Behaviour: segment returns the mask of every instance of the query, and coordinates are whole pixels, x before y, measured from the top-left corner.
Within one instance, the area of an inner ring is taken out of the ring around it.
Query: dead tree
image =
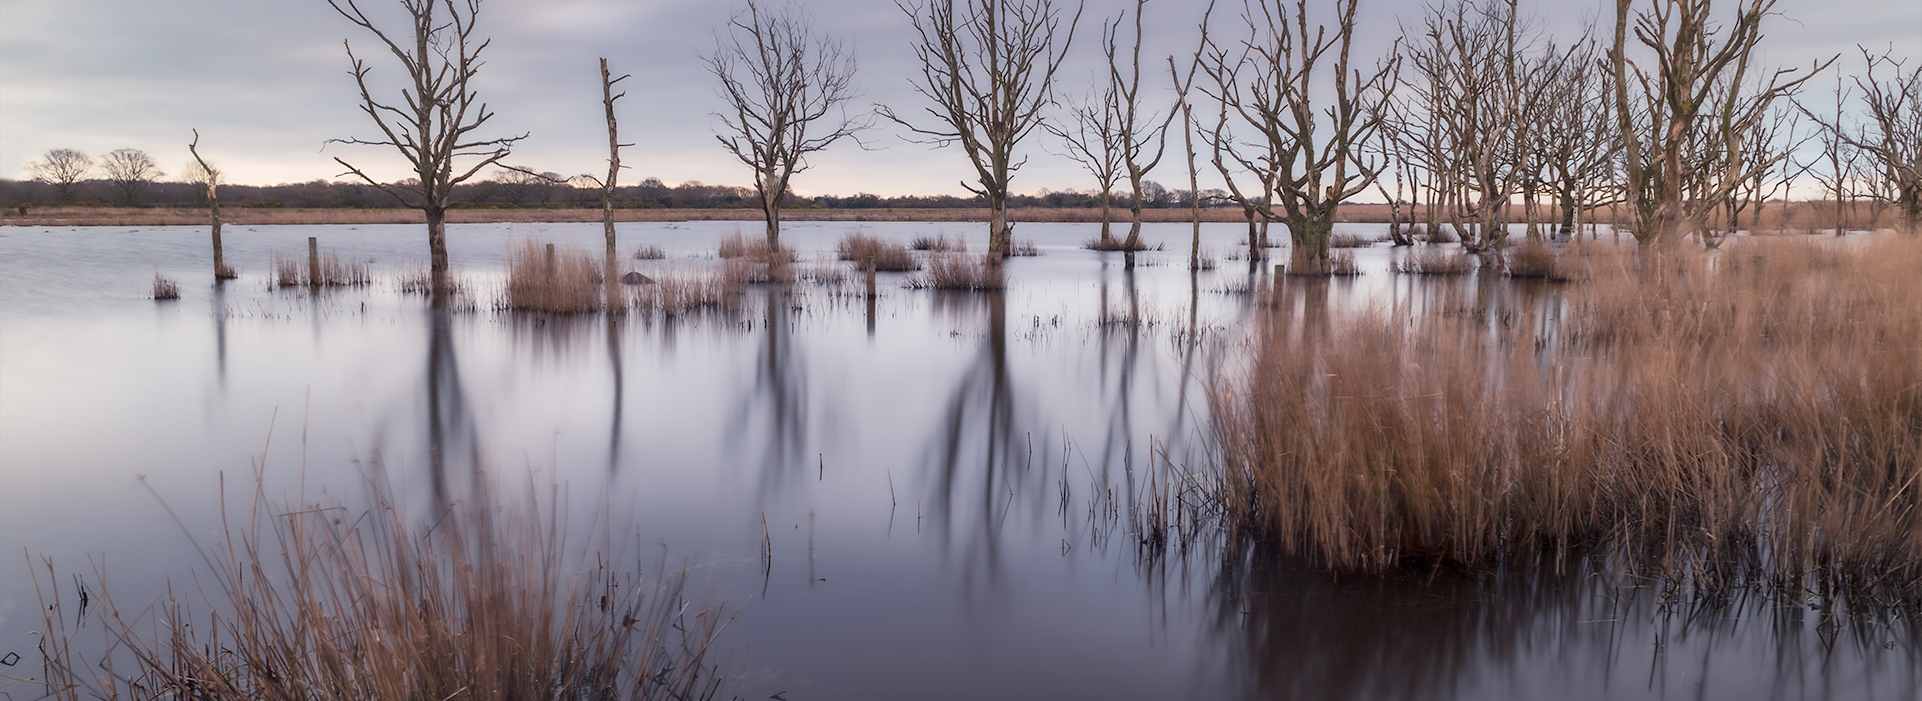
[[[1068,126],[1044,122],[1043,128],[1062,141],[1066,148],[1065,156],[1080,165],[1096,180],[1099,191],[1097,198],[1100,208],[1101,229],[1096,247],[1102,249],[1118,246],[1112,235],[1112,201],[1114,187],[1120,176],[1121,159],[1114,99],[1103,91],[1112,91],[1112,84],[1093,92],[1083,100],[1068,106]]]
[[[1712,20],[1712,0],[1653,0],[1650,9],[1634,11],[1635,0],[1617,0],[1613,47],[1607,56],[1613,73],[1615,111],[1624,159],[1624,194],[1635,219],[1633,234],[1642,246],[1664,246],[1695,230],[1732,189],[1766,164],[1745,161],[1742,145],[1778,98],[1792,96],[1801,85],[1835,61],[1817,62],[1808,69],[1777,69],[1750,93],[1744,79],[1761,38],[1760,23],[1772,10],[1776,0],[1747,0],[1738,6],[1732,22],[1719,25]],[[1688,158],[1692,144],[1718,144],[1722,162],[1712,170]],[[1653,53],[1652,68],[1644,68],[1626,55],[1632,15],[1635,40]]]
[[[390,195],[405,206],[423,210],[427,224],[433,289],[438,292],[448,287],[445,218],[455,186],[508,156],[513,145],[528,135],[486,139],[474,134],[494,116],[472,85],[489,41],[475,36],[480,0],[398,0],[410,20],[412,34],[390,36],[359,8],[355,0],[328,0],[330,6],[352,23],[370,32],[397,60],[408,76],[398,104],[375,99],[376,87],[370,83],[371,66],[354,54],[350,41],[344,41],[360,97],[360,109],[371,118],[382,135],[372,139],[333,139],[330,143],[394,147],[407,160],[415,179],[384,184],[342,158],[334,158],[352,175]],[[476,159],[471,165],[459,166],[457,160]]]
[[[58,199],[64,203],[74,202],[77,198],[80,187],[93,167],[93,160],[82,152],[71,149],[53,149],[45,153],[42,160],[29,164],[28,171],[31,179],[54,188]]]
[[[606,256],[609,276],[614,272],[617,243],[613,201],[619,172],[623,167],[620,162],[619,148],[633,145],[619,143],[616,116],[614,110],[615,101],[625,96],[625,92],[614,94],[613,85],[631,76],[625,74],[617,78],[611,77],[606,58],[599,58],[599,68],[603,93],[603,102],[609,145],[608,173],[605,180],[598,183],[602,191],[602,203]]]
[[[148,154],[138,149],[122,148],[110,152],[101,159],[101,168],[108,181],[118,193],[123,204],[129,207],[138,205],[138,196],[164,174]]]
[[[1922,234],[1922,64],[1904,72],[1906,59],[1895,59],[1891,51],[1875,56],[1865,48],[1858,46],[1867,64],[1866,74],[1854,78],[1867,114],[1851,131],[1839,117],[1831,122],[1816,118],[1828,132],[1870,161],[1880,173],[1881,187],[1871,188],[1871,196],[1894,205],[1901,211],[1904,231]],[[1885,80],[1876,74],[1879,67],[1885,67],[1894,74]]]
[[[975,184],[961,183],[964,188],[986,199],[989,207],[989,253],[1006,256],[1011,250],[1012,232],[1005,212],[1011,178],[1024,162],[1014,158],[1015,147],[1043,122],[1042,110],[1052,103],[1053,79],[1069,47],[1082,10],[1078,6],[1064,33],[1054,0],[929,0],[924,4],[897,4],[910,18],[916,32],[913,49],[923,71],[913,88],[933,103],[927,110],[929,121],[911,121],[885,106],[878,107],[879,114],[916,134],[919,142],[942,146],[960,143],[976,172]]]
[[[1546,88],[1550,107],[1542,112],[1542,127],[1535,132],[1538,139],[1537,152],[1543,157],[1545,182],[1557,204],[1559,223],[1554,235],[1564,240],[1575,236],[1584,212],[1607,203],[1605,194],[1618,135],[1613,129],[1608,74],[1598,59],[1596,43],[1586,38],[1573,47],[1564,68]]]
[[[1133,38],[1127,64],[1123,65],[1118,41],[1122,17],[1104,26],[1102,46],[1105,57],[1111,90],[1107,93],[1115,101],[1114,110],[1118,118],[1117,133],[1123,165],[1127,172],[1131,194],[1131,219],[1129,232],[1121,247],[1128,253],[1127,266],[1132,268],[1134,251],[1141,247],[1140,234],[1142,226],[1143,184],[1146,177],[1159,163],[1165,152],[1165,135],[1174,115],[1173,110],[1156,126],[1152,114],[1144,114],[1140,97],[1141,79],[1140,61],[1143,13],[1147,0],[1136,0]],[[1152,156],[1147,154],[1152,141]]]
[[[1367,73],[1353,66],[1351,57],[1357,0],[1341,1],[1332,37],[1326,25],[1317,26],[1311,35],[1307,17],[1307,0],[1297,0],[1292,15],[1280,0],[1244,0],[1243,18],[1249,33],[1237,46],[1223,48],[1211,43],[1202,67],[1212,80],[1213,96],[1254,130],[1261,141],[1256,147],[1275,174],[1273,192],[1279,203],[1242,198],[1244,205],[1252,203],[1265,218],[1287,221],[1296,258],[1321,266],[1329,258],[1329,239],[1339,204],[1368,188],[1381,173],[1381,164],[1368,162],[1361,147],[1382,124],[1378,105],[1392,92],[1400,60],[1393,52]],[[1218,141],[1231,153],[1245,147],[1228,138]],[[1332,51],[1334,62],[1317,78],[1317,68]],[[1333,92],[1334,103],[1325,103],[1326,92]],[[1243,163],[1256,160],[1236,155]]]
[[[1841,129],[1825,129],[1820,136],[1822,159],[1829,167],[1824,171],[1815,171],[1815,177],[1833,202],[1833,215],[1831,222],[1835,236],[1845,236],[1856,182],[1858,178],[1858,152]],[[1834,115],[1825,120],[1802,106],[1801,111],[1822,124],[1841,124],[1849,92],[1838,73],[1836,83]]]
[[[1177,108],[1183,120],[1183,142],[1187,169],[1190,182],[1189,199],[1192,230],[1191,251],[1189,265],[1191,271],[1201,270],[1200,242],[1201,226],[1201,204],[1202,196],[1199,186],[1193,139],[1195,128],[1191,104],[1188,97],[1200,66],[1201,49],[1197,49],[1185,77],[1178,68],[1172,55],[1168,57],[1170,73],[1177,91]],[[1205,14],[1202,25],[1205,38],[1207,19]],[[1210,15],[1213,7],[1212,1],[1208,9]]]
[[[221,234],[222,227],[217,190],[220,172],[208,164],[197,151],[198,137],[197,129],[193,131],[194,139],[189,145],[190,153],[195,160],[196,168],[191,175],[197,177],[204,186],[209,212],[214,275],[216,281],[237,278],[235,271],[224,263],[224,255]]]
[[[1204,141],[1212,150],[1211,162],[1224,182],[1229,200],[1241,207],[1248,229],[1249,260],[1252,266],[1265,257],[1265,228],[1269,215],[1263,211],[1262,204],[1272,201],[1271,196],[1277,176],[1275,162],[1260,155],[1260,149],[1251,145],[1242,144],[1238,146],[1229,124],[1230,119],[1228,105],[1217,101],[1218,111],[1214,128],[1199,130]],[[1236,176],[1241,172],[1253,173],[1257,187],[1245,192]]]
[[[724,128],[716,137],[735,157],[754,171],[756,192],[766,221],[766,243],[771,251],[779,247],[779,209],[793,175],[807,169],[807,157],[867,127],[867,122],[848,116],[844,105],[854,98],[855,57],[834,37],[815,35],[811,19],[801,7],[791,6],[765,13],[758,2],[749,0],[745,11],[730,22],[731,32],[717,39],[716,51],[705,59],[708,68],[720,81],[725,111],[717,114]],[[832,114],[835,118],[824,131],[815,124]]]

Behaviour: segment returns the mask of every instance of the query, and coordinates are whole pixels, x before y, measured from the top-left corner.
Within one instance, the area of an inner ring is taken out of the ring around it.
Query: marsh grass
[[[1284,271],[1285,275],[1299,277],[1355,276],[1362,274],[1351,251],[1344,250],[1331,251],[1327,258],[1319,259],[1299,255],[1293,256]]]
[[[918,236],[911,240],[909,248],[918,251],[944,253],[957,253],[966,251],[965,239],[958,238],[950,239],[943,234],[935,237]]]
[[[1130,250],[1126,243],[1125,238],[1118,237],[1111,239],[1104,239],[1098,238],[1085,240],[1082,245],[1083,249],[1098,251],[1121,251],[1125,252]],[[1153,250],[1157,251],[1162,250],[1163,244],[1158,243],[1151,245],[1144,240],[1138,240],[1132,250],[1137,252]]]
[[[1332,233],[1329,239],[1329,248],[1359,248],[1371,246],[1384,240],[1375,236],[1347,233]]]
[[[508,253],[506,286],[499,304],[501,309],[555,313],[585,313],[599,310],[604,302],[604,260],[573,247],[556,247],[551,257],[546,246],[527,239],[515,245]]]
[[[692,273],[668,272],[655,274],[655,283],[633,286],[631,300],[635,311],[646,313],[657,313],[664,317],[676,317],[706,311],[732,312],[740,310],[743,291],[743,280],[725,269]]]
[[[1435,244],[1458,243],[1460,239],[1449,226],[1441,225],[1430,228],[1418,223],[1414,228],[1417,236],[1426,243]]]
[[[667,256],[666,252],[662,247],[655,245],[642,245],[636,249],[633,257],[636,259],[647,260],[664,260]]]
[[[836,250],[838,260],[854,262],[858,267],[864,267],[871,258],[877,271],[906,272],[918,270],[922,267],[907,245],[869,235],[863,231],[857,230],[844,235],[837,243]]]
[[[750,242],[739,230],[720,241],[717,250],[717,256],[724,261],[725,274],[743,283],[792,283],[795,279],[794,263],[797,258],[792,246],[782,245],[772,251],[763,241],[757,240]]]
[[[277,251],[271,255],[271,266],[274,271],[274,282],[277,287],[361,286],[371,284],[372,278],[368,261],[344,256],[335,250],[320,249],[317,279],[306,257],[285,255]]]
[[[978,256],[956,253],[929,256],[926,273],[909,277],[906,286],[917,289],[958,290],[979,291],[1004,289],[1005,283],[1001,261],[992,254]]]
[[[1011,257],[1036,257],[1041,255],[1041,252],[1037,245],[1031,240],[1012,240],[1008,255]],[[1154,250],[1161,250],[1158,244]]]
[[[398,508],[382,478],[369,477],[369,508],[357,515],[342,503],[291,501],[274,507],[255,488],[253,504],[234,514],[222,500],[222,541],[200,553],[208,568],[196,574],[195,594],[173,589],[152,605],[122,609],[98,565],[91,580],[75,577],[80,599],[63,599],[53,564],[43,560],[45,582],[34,578],[44,617],[41,653],[46,696],[59,699],[255,701],[261,699],[710,699],[722,681],[712,648],[729,621],[725,606],[700,604],[687,598],[687,572],[671,572],[660,562],[651,576],[622,552],[599,549],[572,552],[562,503],[534,494],[513,502],[478,493],[472,500],[438,507],[430,518],[415,521]],[[95,657],[75,641],[84,626],[99,626],[113,643]],[[590,542],[614,541],[599,523]]]
[[[157,271],[153,278],[152,295],[154,300],[177,300],[180,296],[177,282],[161,276]]]
[[[1476,268],[1475,262],[1458,251],[1449,251],[1428,249],[1413,251],[1399,259],[1391,262],[1390,269],[1393,273],[1412,275],[1462,275],[1475,272]]]
[[[1566,261],[1551,247],[1538,243],[1528,243],[1508,249],[1502,255],[1505,275],[1517,278],[1530,278],[1556,282],[1566,282],[1578,279],[1585,273],[1575,261]]]
[[[1578,552],[1706,592],[1756,582],[1800,592],[1809,585],[1843,589],[1875,601],[1914,601],[1922,592],[1922,275],[1922,239],[1887,238],[1856,247],[1789,241],[1743,241],[1716,255],[1678,251],[1591,253],[1592,280],[1567,289],[1565,320],[1558,328],[1525,315],[1495,327],[1457,316],[1331,318],[1327,313],[1296,314],[1293,299],[1266,305],[1244,374],[1213,384],[1214,424],[1231,529],[1256,536],[1287,556],[1335,571],[1377,572],[1418,563],[1454,563],[1474,567]],[[1311,295],[1312,287],[1294,285],[1264,293],[1278,297]]]

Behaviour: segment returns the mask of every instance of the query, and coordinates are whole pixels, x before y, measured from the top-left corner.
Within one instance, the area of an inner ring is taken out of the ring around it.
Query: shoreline
[[[24,216],[8,209],[0,219],[0,226],[14,227],[91,226],[207,226],[206,208],[69,207],[37,207]],[[239,207],[222,210],[222,224],[234,225],[425,224],[423,213],[413,209],[250,208]],[[783,209],[782,221],[809,221],[987,223],[987,208],[939,209]],[[531,209],[456,209],[447,211],[449,224],[504,223],[597,223],[603,219],[599,208]],[[762,221],[761,211],[752,209],[615,209],[616,222]],[[1010,221],[1021,223],[1100,223],[1100,210],[1087,208],[1020,208],[1007,210]],[[1351,223],[1388,223],[1388,205],[1379,204],[1343,205],[1340,221]],[[1144,209],[1144,223],[1188,223],[1191,217],[1187,208]],[[1201,209],[1203,223],[1246,223],[1240,208],[1216,207]],[[1125,227],[1129,219],[1128,209],[1113,210],[1112,224]]]

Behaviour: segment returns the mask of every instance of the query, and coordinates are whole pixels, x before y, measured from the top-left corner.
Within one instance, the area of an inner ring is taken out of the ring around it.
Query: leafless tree
[[[807,155],[824,150],[840,139],[850,137],[868,126],[867,121],[848,115],[845,106],[855,96],[856,58],[834,36],[816,36],[811,19],[801,7],[792,5],[765,12],[758,1],[749,0],[744,11],[730,23],[731,32],[717,39],[717,50],[706,58],[707,67],[721,82],[720,94],[727,106],[719,115],[725,129],[716,138],[755,173],[755,188],[766,219],[766,239],[770,250],[778,247],[779,209],[793,175],[807,168]],[[833,120],[815,124],[832,115]]]
[[[1211,163],[1225,183],[1228,199],[1241,207],[1248,229],[1249,260],[1252,266],[1264,257],[1266,244],[1265,230],[1271,211],[1264,211],[1262,205],[1270,201],[1277,176],[1276,161],[1266,157],[1259,147],[1249,144],[1238,144],[1231,128],[1229,106],[1217,100],[1218,108],[1214,127],[1197,130],[1211,150]],[[1255,175],[1256,187],[1246,191],[1237,177],[1243,172]]]
[[[1383,170],[1380,162],[1368,163],[1360,146],[1381,126],[1379,104],[1393,90],[1400,60],[1392,54],[1367,72],[1352,65],[1357,0],[1338,1],[1336,26],[1319,25],[1311,34],[1307,16],[1307,0],[1297,0],[1292,13],[1280,0],[1244,0],[1243,18],[1249,34],[1235,46],[1221,47],[1211,43],[1202,65],[1212,80],[1213,96],[1250,126],[1260,138],[1257,160],[1237,155],[1240,161],[1266,160],[1275,175],[1273,192],[1282,210],[1277,214],[1274,202],[1241,197],[1243,205],[1253,204],[1267,218],[1287,221],[1297,258],[1318,266],[1328,258],[1330,235],[1339,204],[1368,188]],[[1244,147],[1229,139],[1218,139],[1230,152]],[[1332,61],[1318,77],[1317,70],[1333,51]],[[1319,102],[1333,92],[1334,103]]]
[[[1649,9],[1634,10],[1637,0],[1617,0],[1613,45],[1608,57],[1613,74],[1615,113],[1623,151],[1625,196],[1635,219],[1633,234],[1642,245],[1659,246],[1678,241],[1687,233],[1698,230],[1713,208],[1721,206],[1730,191],[1767,164],[1747,162],[1742,146],[1777,98],[1792,96],[1802,84],[1835,61],[1816,62],[1808,69],[1777,69],[1751,90],[1745,79],[1761,37],[1761,20],[1771,13],[1776,0],[1745,0],[1738,5],[1732,22],[1715,23],[1710,0],[1652,0]],[[1653,53],[1652,68],[1646,68],[1626,55],[1632,17],[1635,40]],[[1713,169],[1688,156],[1712,144],[1720,162]]]
[[[1827,169],[1813,171],[1816,179],[1832,200],[1833,206],[1832,228],[1835,236],[1844,236],[1848,228],[1850,211],[1859,175],[1859,152],[1841,129],[1825,129],[1819,137],[1822,155],[1820,159],[1826,163]],[[1841,124],[1850,91],[1838,73],[1834,98],[1834,114],[1825,121],[1801,105],[1801,110],[1817,121],[1827,124]]]
[[[121,148],[113,151],[102,157],[100,165],[108,181],[118,193],[125,206],[136,206],[139,194],[164,175],[155,162],[142,150],[130,148]]]
[[[82,152],[71,149],[53,149],[45,153],[41,160],[28,165],[30,178],[54,188],[59,200],[63,202],[74,202],[77,198],[80,187],[93,167],[93,160]]]
[[[1127,265],[1132,268],[1134,251],[1142,245],[1140,241],[1144,179],[1159,163],[1164,154],[1166,130],[1175,114],[1172,110],[1157,126],[1152,114],[1145,114],[1140,94],[1141,86],[1140,58],[1144,7],[1148,0],[1136,0],[1132,43],[1124,66],[1118,36],[1124,17],[1119,17],[1104,25],[1102,45],[1111,89],[1108,93],[1115,102],[1114,111],[1118,118],[1116,131],[1122,164],[1127,172],[1131,194],[1131,218],[1129,234],[1122,243],[1122,249],[1128,253]]]
[[[206,162],[197,151],[199,137],[197,129],[193,131],[194,139],[189,145],[189,150],[194,159],[187,174],[188,179],[203,184],[209,211],[214,275],[216,281],[232,279],[237,276],[234,270],[224,263],[224,254],[221,235],[222,227],[218,197],[218,187],[221,176],[221,172]]]
[[[1832,121],[1817,120],[1834,137],[1867,158],[1880,173],[1878,186],[1871,189],[1874,196],[1897,206],[1901,210],[1904,231],[1922,234],[1922,63],[1910,69],[1890,51],[1877,56],[1858,46],[1867,64],[1866,74],[1854,77],[1867,113],[1852,131],[1839,117]],[[1877,75],[1878,68],[1884,68],[1894,74],[1885,79]]]
[[[611,77],[606,58],[599,58],[599,64],[605,117],[607,125],[609,146],[608,173],[606,179],[597,183],[603,192],[601,196],[608,278],[612,277],[616,255],[617,241],[613,209],[613,200],[619,172],[622,168],[619,151],[620,147],[631,145],[619,143],[614,101],[626,96],[624,91],[618,94],[613,92],[613,85],[631,76],[625,74],[617,78]]]
[[[1101,211],[1098,247],[1105,249],[1117,246],[1112,233],[1113,192],[1122,167],[1113,85],[1109,84],[1095,89],[1083,100],[1067,105],[1068,124],[1043,123],[1043,128],[1061,140],[1066,149],[1065,157],[1075,162],[1095,178],[1098,188],[1097,198]]]
[[[354,54],[350,41],[344,42],[360,95],[360,109],[372,119],[382,136],[373,139],[345,138],[331,142],[393,147],[406,159],[415,176],[414,182],[382,183],[341,158],[334,158],[351,174],[389,194],[404,205],[422,210],[427,220],[432,282],[436,291],[446,288],[449,263],[446,248],[445,214],[450,205],[454,186],[467,180],[486,167],[500,163],[527,134],[488,139],[475,134],[495,115],[479,98],[472,81],[483,63],[480,56],[491,42],[475,35],[481,0],[397,0],[410,19],[412,35],[391,35],[380,27],[352,0],[328,0],[329,5],[350,22],[368,31],[392,54],[408,75],[398,103],[377,101],[375,85],[370,84],[371,67]],[[465,159],[476,159],[469,165],[456,165]]]
[[[1543,88],[1550,107],[1542,111],[1541,128],[1535,131],[1544,167],[1542,177],[1556,203],[1561,220],[1554,235],[1565,239],[1577,235],[1583,213],[1594,207],[1608,204],[1608,186],[1613,180],[1611,169],[1619,135],[1612,126],[1609,75],[1599,60],[1598,45],[1586,37],[1575,44],[1558,74]]]
[[[1199,188],[1198,173],[1193,142],[1195,127],[1189,96],[1199,69],[1203,48],[1199,48],[1191,59],[1187,73],[1183,76],[1172,55],[1168,57],[1169,68],[1177,93],[1177,109],[1182,118],[1185,159],[1190,183],[1188,200],[1190,207],[1192,234],[1189,267],[1190,271],[1199,271],[1202,266],[1200,248],[1202,192]],[[1201,24],[1204,34],[1204,40],[1201,45],[1205,48],[1205,35],[1208,19],[1212,12],[1213,4],[1212,0]]]
[[[911,121],[885,106],[877,108],[881,115],[916,134],[921,142],[942,146],[959,143],[976,170],[976,184],[962,183],[963,187],[987,200],[989,207],[989,253],[1006,255],[1011,251],[1012,233],[1005,210],[1011,177],[1026,160],[1015,161],[1014,148],[1043,122],[1042,110],[1051,103],[1055,75],[1070,45],[1081,11],[1079,6],[1063,32],[1060,13],[1052,0],[929,0],[897,5],[910,17],[916,32],[914,51],[923,71],[914,89],[932,102],[926,120]]]

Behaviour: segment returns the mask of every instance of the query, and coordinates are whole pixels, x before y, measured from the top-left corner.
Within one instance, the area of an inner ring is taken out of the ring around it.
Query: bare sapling
[[[1858,46],[1867,65],[1865,74],[1853,78],[1866,114],[1850,129],[1839,113],[1833,121],[1809,114],[1825,129],[1834,141],[1844,144],[1867,161],[1863,180],[1880,181],[1881,187],[1869,187],[1869,196],[1897,208],[1902,218],[1902,229],[1911,234],[1922,233],[1922,63],[1908,68],[1906,58],[1896,58],[1892,50],[1876,55]],[[1889,71],[1892,75],[1878,75],[1878,69]]]
[[[224,257],[221,234],[222,226],[218,197],[218,184],[220,172],[208,164],[197,151],[198,137],[197,128],[194,132],[194,140],[188,146],[197,167],[193,174],[204,185],[208,206],[212,248],[214,277],[217,282],[237,277],[236,272],[224,263]]]

